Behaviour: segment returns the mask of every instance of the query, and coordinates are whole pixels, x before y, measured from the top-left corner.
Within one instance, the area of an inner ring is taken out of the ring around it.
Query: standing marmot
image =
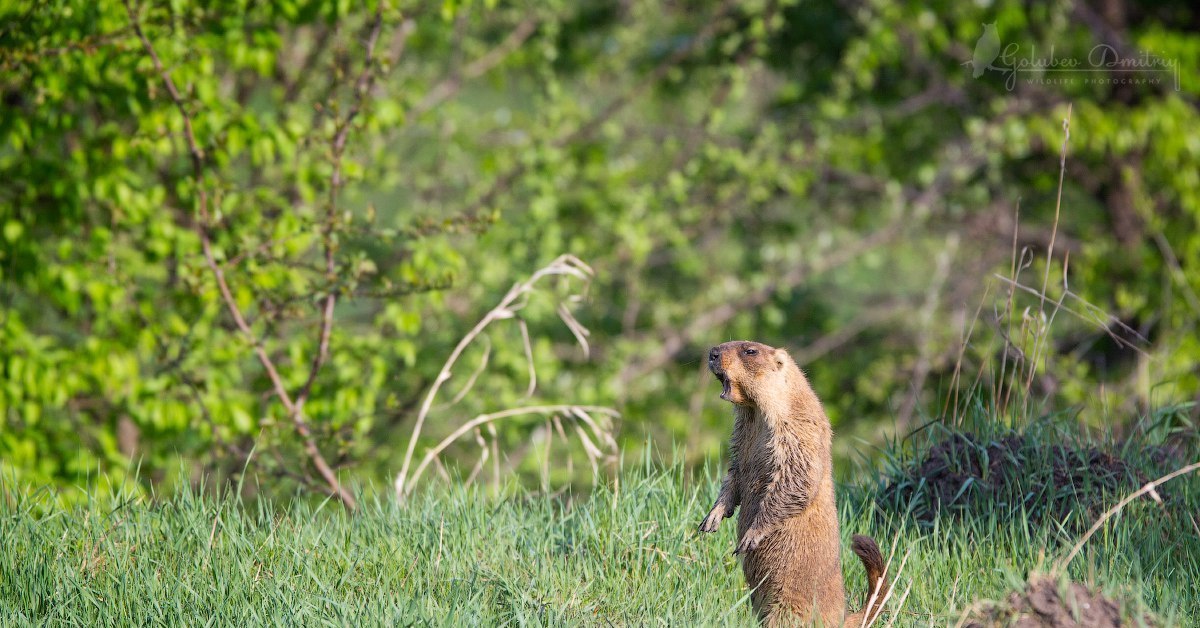
[[[755,342],[735,341],[718,345],[708,353],[709,368],[724,387],[720,397],[735,404],[729,473],[725,476],[716,502],[699,529],[710,533],[739,506],[737,554],[743,554],[743,569],[748,586],[755,587],[751,600],[760,620],[769,625],[819,622],[827,626],[865,626],[876,618],[889,586],[884,576],[884,562],[876,542],[867,536],[854,536],[852,548],[866,567],[869,586],[867,601],[875,594],[873,605],[847,617],[840,559],[840,540],[832,477],[830,423],[808,381],[786,351]]]

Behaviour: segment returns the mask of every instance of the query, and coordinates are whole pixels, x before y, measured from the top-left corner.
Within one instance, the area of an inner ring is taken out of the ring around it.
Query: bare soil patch
[[[1017,628],[1073,628],[1077,627],[1100,628],[1114,628],[1131,623],[1123,619],[1132,615],[1131,611],[1112,599],[1079,583],[1071,583],[1061,586],[1051,579],[1042,577],[1031,580],[1024,590],[1011,593],[1005,601],[982,604],[977,610],[968,615],[964,628],[981,628],[997,626],[1007,626]]]

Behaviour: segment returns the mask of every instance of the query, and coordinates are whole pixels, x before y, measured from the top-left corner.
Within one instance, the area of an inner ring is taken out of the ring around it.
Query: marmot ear
[[[782,349],[776,349],[774,354],[776,367],[777,370],[782,370],[784,367],[789,357],[788,353]]]

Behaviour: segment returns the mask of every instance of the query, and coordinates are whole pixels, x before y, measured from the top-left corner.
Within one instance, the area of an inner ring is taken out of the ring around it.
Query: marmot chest
[[[747,425],[747,431],[737,453],[740,473],[738,478],[743,510],[757,510],[757,506],[774,476],[778,467],[773,433],[760,413],[756,412]]]

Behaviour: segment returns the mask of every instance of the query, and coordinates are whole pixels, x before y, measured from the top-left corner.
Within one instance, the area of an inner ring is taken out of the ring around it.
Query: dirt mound
[[[1023,591],[1013,592],[1003,603],[989,603],[982,605],[980,609],[968,615],[964,628],[982,628],[996,626],[1010,626],[1020,628],[1037,628],[1041,627],[1064,628],[1084,627],[1093,628],[1114,628],[1124,625],[1122,607],[1115,601],[1076,582],[1060,588],[1052,579],[1038,578],[1031,581]]]
[[[969,433],[957,433],[932,448],[922,461],[889,483],[883,492],[882,505],[910,513],[918,521],[930,523],[945,511],[961,514],[975,507],[991,512],[1011,513],[1024,512],[1034,521],[1049,516],[1060,521],[1076,510],[1093,516],[1112,494],[1135,490],[1148,480],[1142,473],[1122,459],[1093,447],[1072,447],[1060,444],[1044,444],[1016,434],[986,441]]]

